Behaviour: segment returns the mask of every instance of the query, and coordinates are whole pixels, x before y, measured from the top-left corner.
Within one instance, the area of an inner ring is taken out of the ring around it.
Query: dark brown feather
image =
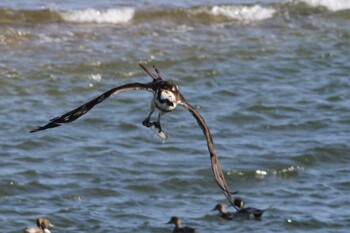
[[[214,175],[215,180],[218,185],[222,190],[225,196],[232,206],[238,210],[234,203],[234,199],[230,192],[224,176],[216,154],[212,137],[209,129],[203,118],[196,109],[187,102],[183,96],[179,93],[181,96],[181,100],[180,105],[181,105],[190,112],[191,112],[194,117],[197,121],[198,124],[202,130],[207,142],[208,152],[209,150],[212,168]]]

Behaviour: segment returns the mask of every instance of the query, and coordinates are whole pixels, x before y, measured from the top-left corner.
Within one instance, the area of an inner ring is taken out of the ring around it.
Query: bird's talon
[[[148,128],[153,126],[153,124],[148,120],[150,119],[145,119],[142,123],[144,126]]]
[[[153,122],[151,123],[153,127],[154,126],[157,130],[158,128],[158,133],[162,132],[162,130],[159,122]]]

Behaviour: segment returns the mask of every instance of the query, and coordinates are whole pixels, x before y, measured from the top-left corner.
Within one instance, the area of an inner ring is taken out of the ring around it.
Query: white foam
[[[91,74],[89,77],[90,79],[95,81],[99,82],[103,79],[102,78],[101,74],[97,73],[99,74]]]
[[[133,8],[127,7],[122,8],[113,9],[99,10],[95,9],[75,10],[63,12],[61,14],[62,17],[65,21],[81,23],[109,23],[114,24],[125,23],[129,21],[133,18],[135,11]]]
[[[305,3],[313,7],[324,7],[331,11],[338,11],[343,10],[350,9],[350,0],[298,0]]]
[[[215,6],[211,9],[210,13],[213,15],[222,15],[236,20],[243,21],[249,21],[247,22],[255,21],[259,21],[264,20],[270,18],[275,14],[276,10],[271,8],[265,7],[263,7],[259,5],[247,6],[235,5],[232,5],[228,6]]]

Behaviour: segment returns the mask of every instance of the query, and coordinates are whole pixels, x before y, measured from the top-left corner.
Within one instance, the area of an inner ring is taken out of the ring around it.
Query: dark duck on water
[[[252,207],[244,207],[245,205],[244,201],[240,198],[235,198],[235,206],[239,208],[236,212],[226,212],[224,204],[220,203],[216,205],[212,211],[218,210],[218,216],[221,218],[226,220],[243,219],[250,219],[254,216],[254,219],[259,219],[261,218],[263,214],[267,209],[259,209]]]
[[[23,231],[23,233],[51,233],[49,229],[51,227],[53,227],[53,225],[48,219],[42,218],[38,218],[37,221],[37,226],[35,227],[26,227]]]
[[[260,209],[252,207],[245,207],[245,202],[242,200],[244,199],[236,198],[234,202],[235,206],[239,207],[238,211],[235,214],[236,217],[245,218],[249,219],[249,218],[253,217],[256,219],[260,219],[265,211],[269,209]]]
[[[234,218],[234,213],[228,212],[226,212],[224,204],[220,203],[216,205],[212,211],[218,210],[217,211],[219,212],[218,215],[220,217],[223,219],[228,220],[233,220]]]
[[[167,224],[174,224],[175,226],[173,232],[174,233],[196,233],[199,232],[195,229],[187,226],[183,227],[181,227],[181,219],[179,217],[175,216],[173,216]]]
[[[156,74],[149,71],[144,65],[140,63],[141,68],[153,79],[151,82],[145,83],[130,83],[113,88],[88,102],[60,116],[54,118],[47,124],[31,130],[30,132],[32,133],[48,129],[57,127],[63,124],[69,123],[76,120],[88,112],[95,106],[113,95],[128,91],[141,90],[151,91],[153,93],[153,97],[151,101],[151,111],[142,124],[147,127],[154,127],[158,136],[165,140],[167,137],[161,127],[160,119],[163,114],[173,111],[179,104],[190,112],[196,120],[202,130],[207,142],[207,146],[209,151],[212,168],[216,182],[232,206],[234,206],[238,211],[238,207],[234,203],[234,199],[230,192],[218,160],[214,146],[211,134],[208,127],[203,118],[195,108],[187,102],[183,95],[179,91],[177,86],[172,82],[164,80],[159,70],[154,65],[153,67],[156,72]],[[159,111],[157,121],[151,122],[151,116],[157,108]]]

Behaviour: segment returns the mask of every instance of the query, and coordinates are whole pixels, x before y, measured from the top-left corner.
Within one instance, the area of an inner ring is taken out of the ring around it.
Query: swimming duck
[[[42,218],[38,218],[37,221],[37,226],[35,227],[28,227],[23,230],[24,233],[51,233],[49,229],[48,228],[53,226],[48,219]]]
[[[235,214],[235,217],[251,218],[249,217],[254,216],[254,218],[261,218],[262,214],[268,209],[259,209],[251,207],[244,207],[245,203],[242,199],[238,198],[237,197],[234,201],[236,206],[240,208],[239,209]]]
[[[234,218],[234,213],[228,212],[225,211],[225,207],[224,204],[220,203],[215,206],[215,208],[211,211],[215,211],[215,210],[219,211],[219,212],[218,216],[224,219],[229,220],[233,220]]]
[[[179,217],[175,216],[173,216],[167,224],[175,224],[175,229],[174,227],[173,233],[196,233],[197,231],[193,228],[187,226],[183,227],[181,227],[181,219]]]
[[[164,80],[159,70],[153,65],[156,74],[149,71],[144,65],[140,63],[140,67],[153,79],[152,82],[146,83],[130,83],[113,88],[88,102],[60,116],[51,119],[49,123],[43,126],[40,126],[30,131],[32,133],[56,127],[76,120],[85,114],[98,104],[102,102],[111,96],[127,91],[140,90],[145,90],[153,92],[153,97],[151,101],[151,111],[142,124],[147,127],[154,127],[158,136],[164,140],[167,138],[166,133],[161,129],[160,119],[163,114],[173,111],[179,104],[191,113],[202,130],[206,140],[215,180],[227,199],[234,208],[239,209],[234,204],[234,199],[230,192],[221,169],[216,153],[212,137],[209,129],[203,118],[195,108],[187,102],[187,101],[179,91],[178,87],[172,82]],[[151,122],[150,118],[156,108],[159,110],[157,121]]]

